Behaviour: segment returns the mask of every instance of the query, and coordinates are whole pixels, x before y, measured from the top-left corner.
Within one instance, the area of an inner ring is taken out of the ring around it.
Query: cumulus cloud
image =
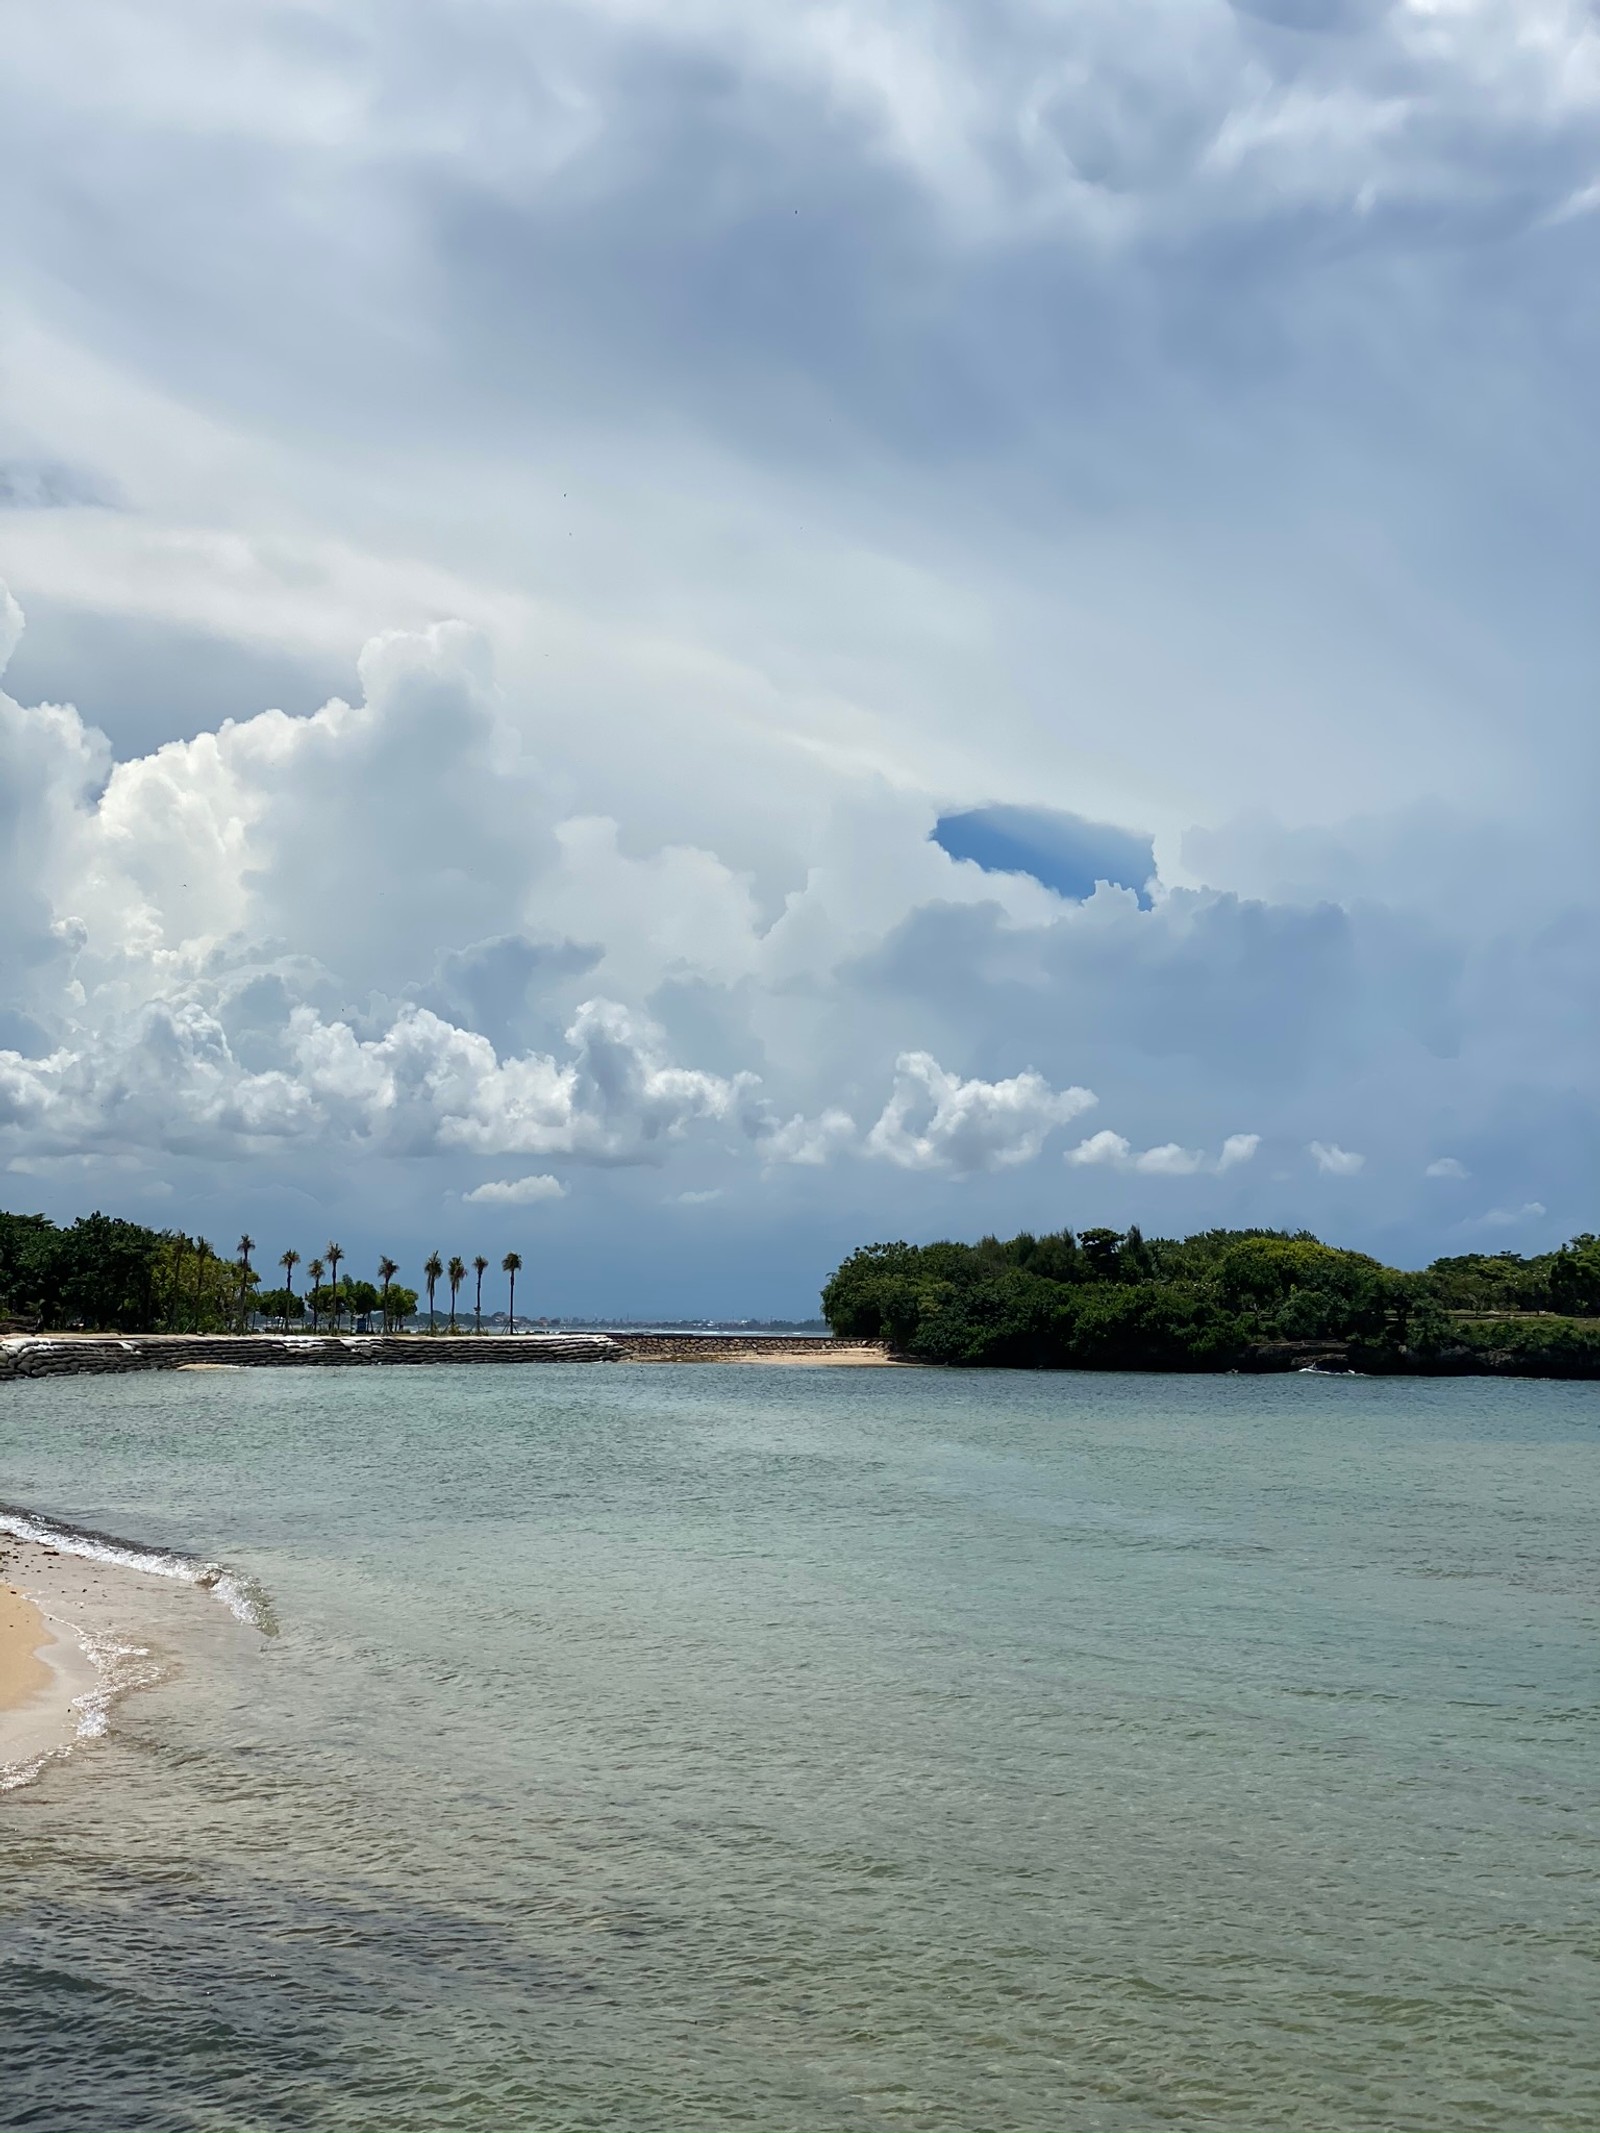
[[[1470,1172],[1460,1160],[1452,1156],[1444,1156],[1431,1161],[1425,1168],[1424,1175],[1431,1179],[1465,1180],[1470,1176]]]
[[[35,1060],[0,1051],[0,1126],[32,1129],[44,1142],[130,1142],[153,1147],[245,1147],[275,1140],[338,1140],[396,1154],[553,1155],[605,1165],[653,1162],[695,1123],[727,1121],[757,1082],[750,1073],[727,1078],[672,1064],[661,1053],[659,1031],[617,1002],[583,1001],[565,1034],[569,1056],[532,1053],[500,1059],[488,1038],[408,1006],[379,1034],[370,1038],[304,1004],[292,1008],[282,1037],[287,1064],[253,1072],[238,1059],[218,1016],[192,997],[177,1004],[157,1003],[90,1044]]]
[[[461,1195],[464,1201],[471,1204],[494,1206],[526,1206],[566,1197],[567,1187],[551,1174],[532,1174],[518,1179],[485,1182]]]
[[[1308,1146],[1308,1150],[1318,1171],[1330,1176],[1353,1176],[1365,1168],[1365,1154],[1345,1150],[1337,1144],[1312,1141]]]
[[[1227,1138],[1215,1158],[1172,1141],[1136,1152],[1125,1136],[1103,1129],[1064,1153],[1064,1162],[1079,1167],[1101,1166],[1158,1176],[1191,1176],[1202,1173],[1220,1174],[1252,1160],[1260,1143],[1260,1135],[1238,1133]]]
[[[3,943],[18,1020],[0,1030],[0,1161],[58,1191],[112,1169],[149,1193],[263,1158],[298,1189],[429,1163],[435,1189],[484,1210],[557,1199],[545,1168],[480,1182],[484,1162],[519,1158],[627,1172],[676,1165],[676,1204],[791,1205],[828,1169],[827,1195],[863,1233],[922,1220],[910,1193],[959,1188],[949,1224],[1037,1221],[1032,1201],[1008,1199],[1057,1133],[1095,1103],[1090,1082],[1176,1129],[1148,1146],[1106,1128],[1065,1151],[1085,1190],[1106,1181],[1105,1217],[1128,1220],[1128,1189],[1183,1178],[1193,1219],[1285,1219],[1280,1199],[1251,1172],[1261,1133],[1215,1135],[1243,1089],[1273,1138],[1304,1145],[1305,1123],[1381,1063],[1388,1129],[1410,1109],[1423,1169],[1444,1067],[1428,1067],[1442,976],[1451,982],[1453,1113],[1471,1118],[1470,1089],[1495,1090],[1507,990],[1498,972],[1478,1015],[1444,958],[1396,946],[1380,912],[1173,888],[1149,901],[1113,886],[1066,905],[1020,874],[980,875],[928,842],[933,803],[882,791],[851,798],[781,899],[707,849],[641,844],[619,821],[563,816],[532,737],[505,732],[502,695],[473,633],[433,627],[372,648],[360,698],[297,719],[269,713],[119,766],[70,710],[0,701],[12,925]],[[1319,1139],[1311,1158],[1327,1175],[1353,1175],[1362,1158]],[[1411,1083],[1396,1080],[1388,1046],[1416,1030]],[[436,731],[456,735],[456,760],[442,772],[430,752]],[[1232,1178],[1227,1209],[1206,1206],[1206,1186]]]
[[[1572,1030],[1549,1029],[1545,1061],[1585,1053],[1582,923],[1539,943],[1552,972],[1545,991],[1528,990],[1527,962],[1504,956],[1466,985],[1459,960],[1381,908],[1168,888],[1149,902],[1109,884],[1068,905],[1019,873],[980,874],[929,843],[935,803],[873,786],[842,803],[781,897],[708,848],[643,843],[617,819],[563,815],[534,733],[512,731],[481,637],[440,624],[378,641],[363,659],[361,696],[295,719],[269,712],[119,765],[70,709],[0,700],[11,927],[3,939],[13,1019],[0,1028],[0,1159],[65,1180],[70,1162],[140,1159],[145,1173],[271,1155],[280,1174],[314,1180],[330,1165],[430,1162],[443,1192],[475,1190],[483,1162],[511,1158],[628,1169],[696,1165],[743,1161],[747,1186],[717,1180],[723,1196],[802,1193],[819,1171],[853,1205],[874,1165],[882,1182],[857,1219],[866,1225],[918,1179],[964,1181],[995,1225],[1009,1220],[1004,1192],[1103,1088],[1173,1130],[1148,1146],[1105,1128],[1065,1152],[1086,1181],[1189,1179],[1197,1221],[1207,1181],[1230,1175],[1257,1218],[1282,1219],[1280,1203],[1250,1173],[1262,1134],[1215,1135],[1244,1093],[1273,1139],[1301,1145],[1318,1112],[1372,1078],[1389,1131],[1414,1131],[1422,1172],[1442,1090],[1482,1143],[1506,1069],[1507,999],[1523,1018],[1559,997]],[[1354,1175],[1362,1157],[1319,1138],[1309,1154],[1324,1175]]]
[[[1462,1230],[1473,1233],[1493,1233],[1522,1228],[1541,1220],[1548,1214],[1545,1205],[1537,1200],[1530,1200],[1516,1207],[1494,1207],[1477,1216],[1469,1218],[1459,1225]]]
[[[1035,1159],[1050,1131],[1096,1104],[1092,1091],[1075,1086],[1056,1091],[1038,1074],[1030,1070],[1003,1080],[964,1079],[947,1071],[927,1052],[906,1052],[896,1060],[894,1087],[886,1106],[866,1137],[866,1152],[908,1170],[954,1169],[964,1171],[1009,1168]]]
[[[836,1153],[853,1145],[857,1138],[856,1124],[850,1114],[836,1107],[831,1107],[813,1119],[798,1114],[785,1123],[761,1134],[758,1146],[765,1162],[815,1167],[828,1163]]]

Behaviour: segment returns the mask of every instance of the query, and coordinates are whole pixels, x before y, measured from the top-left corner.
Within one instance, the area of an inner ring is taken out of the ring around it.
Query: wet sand
[[[721,1350],[704,1358],[710,1363],[785,1368],[896,1368],[917,1367],[878,1349],[836,1349],[829,1343],[818,1340],[816,1354],[792,1352],[764,1352],[740,1353],[737,1349]]]
[[[50,1671],[38,1655],[40,1648],[52,1640],[49,1630],[34,1604],[8,1583],[0,1586],[0,1711],[9,1711],[29,1702],[51,1683]]]
[[[259,1632],[242,1626],[204,1587],[117,1561],[108,1561],[29,1538],[0,1535],[0,1796],[34,1776],[53,1759],[74,1755],[105,1732],[120,1700],[130,1691],[156,1686],[190,1662],[201,1667],[237,1648],[240,1639],[259,1647]]]
[[[97,1668],[73,1627],[53,1613],[48,1600],[9,1581],[15,1574],[14,1549],[6,1550],[7,1582],[0,1583],[0,1791],[33,1771],[44,1760],[68,1745],[78,1732],[80,1699],[93,1697],[100,1684]]]

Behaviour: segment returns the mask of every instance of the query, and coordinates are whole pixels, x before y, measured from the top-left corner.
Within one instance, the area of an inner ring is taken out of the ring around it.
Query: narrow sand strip
[[[812,1347],[778,1350],[762,1346],[758,1340],[719,1345],[713,1337],[686,1336],[682,1345],[662,1352],[623,1352],[622,1362],[642,1367],[670,1363],[763,1367],[834,1368],[917,1368],[921,1366],[889,1353],[879,1345],[843,1346],[819,1338]],[[624,1334],[617,1337],[624,1343],[630,1338]]]
[[[31,1599],[11,1585],[0,1583],[0,1788],[8,1777],[24,1772],[71,1740],[76,1730],[75,1699],[93,1693],[99,1679],[89,1656],[70,1629],[52,1624]]]
[[[770,1367],[823,1368],[909,1368],[901,1359],[876,1350],[829,1350],[829,1344],[819,1340],[817,1353],[784,1352],[780,1353],[764,1352],[742,1353],[735,1349],[720,1351],[707,1357],[707,1361],[722,1364]]]

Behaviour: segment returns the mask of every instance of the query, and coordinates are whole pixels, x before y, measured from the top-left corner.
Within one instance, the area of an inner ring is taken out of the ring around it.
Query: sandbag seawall
[[[347,1367],[451,1363],[487,1364],[615,1360],[617,1344],[604,1334],[558,1334],[454,1336],[258,1335],[31,1335],[0,1338],[0,1381],[198,1367]]]
[[[276,1335],[41,1334],[0,1336],[0,1381],[203,1367],[366,1367],[386,1365],[499,1364],[616,1360],[707,1363],[775,1357],[821,1360],[844,1349],[877,1359],[887,1354],[881,1342],[781,1336],[717,1336],[568,1332],[544,1332],[514,1335]]]

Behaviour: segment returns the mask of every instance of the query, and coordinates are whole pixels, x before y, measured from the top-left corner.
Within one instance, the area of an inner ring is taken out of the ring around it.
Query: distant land
[[[1146,1237],[1134,1226],[964,1241],[872,1243],[849,1255],[824,1286],[822,1319],[659,1319],[514,1313],[517,1329],[701,1336],[828,1336],[885,1343],[893,1355],[924,1364],[1103,1370],[1202,1371],[1313,1369],[1425,1375],[1488,1374],[1600,1378],[1600,1240],[1588,1232],[1543,1255],[1464,1253],[1411,1272],[1321,1241],[1308,1231],[1212,1229],[1184,1239]],[[205,1241],[95,1213],[63,1227],[42,1216],[0,1213],[0,1330],[215,1334],[256,1330],[501,1332],[512,1326],[514,1308],[484,1307],[488,1259],[425,1262],[426,1308],[388,1257],[379,1262],[380,1283],[338,1274],[339,1247],[305,1263],[309,1286],[294,1287],[297,1252],[277,1254],[284,1285],[264,1289],[255,1240],[245,1235],[229,1258]],[[498,1270],[513,1285],[522,1261],[513,1252]]]
[[[814,1334],[824,1337],[829,1331],[826,1320],[820,1317],[805,1319],[758,1319],[727,1317],[680,1319],[642,1317],[636,1318],[617,1315],[588,1318],[565,1315],[524,1321],[556,1330],[701,1334]]]
[[[484,1278],[506,1282],[523,1268],[519,1255],[509,1253],[496,1270],[482,1255],[471,1262],[431,1255],[418,1274],[429,1301],[397,1279],[403,1269],[387,1256],[377,1262],[377,1282],[337,1271],[347,1256],[337,1244],[308,1259],[292,1248],[266,1252],[266,1263],[278,1270],[279,1286],[265,1287],[260,1246],[246,1233],[227,1256],[205,1239],[174,1230],[159,1230],[97,1212],[63,1227],[41,1214],[0,1213],[0,1330],[215,1334],[269,1327],[281,1330],[405,1330],[431,1326],[494,1332],[521,1329],[710,1334],[827,1336],[823,1318],[651,1317],[550,1315],[533,1308],[515,1311],[484,1302]]]
[[[827,1321],[835,1335],[885,1340],[896,1353],[929,1364],[1108,1370],[1215,1371],[1305,1368],[1419,1375],[1483,1373],[1585,1378],[1600,1376],[1600,1239],[1585,1233],[1555,1251],[1527,1258],[1511,1252],[1444,1257],[1418,1272],[1391,1269],[1369,1255],[1328,1245],[1306,1231],[1210,1230],[1185,1239],[1145,1238],[1138,1229],[1093,1228],[966,1243],[879,1243],[857,1250],[833,1273],[822,1295]]]

